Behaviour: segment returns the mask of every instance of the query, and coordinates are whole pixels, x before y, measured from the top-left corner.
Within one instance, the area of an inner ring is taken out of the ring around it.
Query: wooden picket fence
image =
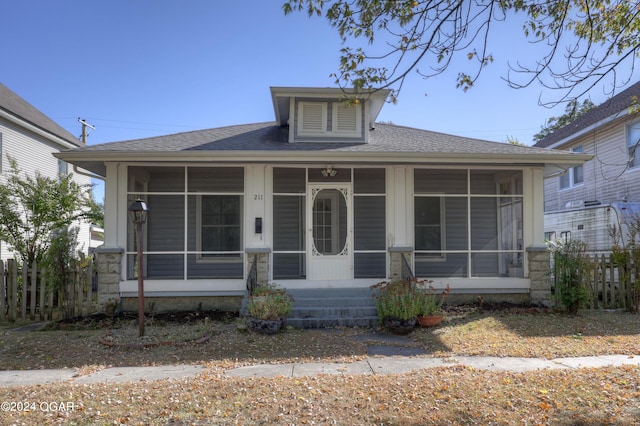
[[[66,287],[52,291],[48,285],[44,269],[39,269],[36,262],[29,268],[20,268],[15,260],[10,259],[6,261],[0,260],[0,322],[8,321],[13,322],[19,319],[25,321],[39,321],[88,315],[96,312],[97,306],[97,279],[93,262],[89,262],[87,267],[74,266]]]
[[[640,300],[640,272],[637,267],[628,256],[624,261],[612,261],[610,257],[603,255],[586,255],[585,267],[581,275],[590,294],[589,302],[586,308],[593,309],[624,309],[638,311]],[[555,288],[558,289],[558,277],[563,274],[562,266],[557,261],[554,266]],[[556,305],[560,305],[559,291],[555,291]]]

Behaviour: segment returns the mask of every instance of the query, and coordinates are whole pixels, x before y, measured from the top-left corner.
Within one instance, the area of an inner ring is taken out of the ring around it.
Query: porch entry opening
[[[351,223],[352,219],[350,195],[350,185],[341,184],[335,187],[315,185],[309,187],[310,201],[308,222],[310,226],[309,251],[310,255],[309,262],[309,279],[315,280],[330,279],[352,279],[352,265],[353,259]]]
[[[278,168],[273,169],[273,280],[339,280],[369,278],[384,279],[387,273],[386,226],[386,170],[382,168],[340,168],[334,177],[323,177],[322,168]]]

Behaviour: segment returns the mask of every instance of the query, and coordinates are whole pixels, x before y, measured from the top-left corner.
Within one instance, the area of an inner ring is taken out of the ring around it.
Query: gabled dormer
[[[272,98],[277,122],[282,126],[289,128],[289,143],[302,142],[306,143],[323,142],[369,143],[369,132],[374,126],[375,121],[390,91],[382,90],[360,94],[356,98],[358,102],[345,102],[346,98],[352,96],[354,92],[336,88],[307,88],[285,87],[271,87]]]

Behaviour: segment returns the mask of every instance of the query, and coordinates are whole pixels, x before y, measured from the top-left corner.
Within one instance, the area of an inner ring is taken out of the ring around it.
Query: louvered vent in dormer
[[[325,141],[329,139],[337,141],[352,141],[356,138],[365,138],[362,132],[362,125],[363,107],[361,103],[351,106],[340,102],[332,101],[312,101],[302,100],[297,103],[297,119],[296,140],[312,141],[319,140]]]
[[[333,131],[340,134],[355,133],[359,133],[359,129],[358,110],[357,106],[345,105],[341,103],[333,103],[333,110],[334,114],[333,121],[334,127]]]
[[[300,121],[301,125],[299,130],[301,134],[321,134],[326,132],[327,112],[327,104],[320,102],[300,102],[299,107]]]

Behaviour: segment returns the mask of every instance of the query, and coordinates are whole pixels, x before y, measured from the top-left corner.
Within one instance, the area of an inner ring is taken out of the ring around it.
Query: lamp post
[[[144,314],[144,292],[143,269],[143,258],[142,253],[143,249],[142,230],[142,226],[147,220],[148,207],[144,201],[140,199],[136,199],[128,208],[132,222],[135,224],[136,230],[137,255],[138,267],[137,275],[138,277],[138,308],[139,330],[139,336],[144,336],[145,329]]]

